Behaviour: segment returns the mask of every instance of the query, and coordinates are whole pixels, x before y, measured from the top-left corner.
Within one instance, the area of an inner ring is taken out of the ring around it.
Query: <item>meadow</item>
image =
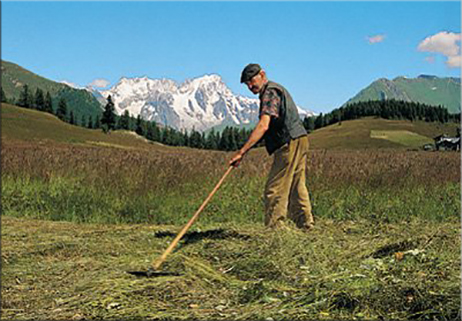
[[[296,230],[275,232],[264,228],[262,190],[271,161],[262,148],[252,150],[239,167],[233,171],[177,248],[166,261],[164,269],[180,274],[153,278],[136,277],[125,272],[147,269],[152,261],[167,247],[183,224],[187,222],[226,170],[231,153],[168,147],[139,142],[131,146],[124,135],[113,133],[109,141],[90,138],[70,142],[63,139],[35,141],[2,136],[2,319],[27,320],[109,319],[294,320],[357,320],[408,319],[447,320],[460,319],[460,154],[453,152],[427,152],[396,149],[336,150],[311,149],[308,162],[308,184],[316,225],[309,235]]]
[[[187,221],[196,208],[200,205],[226,169],[231,153],[181,149],[161,150],[129,150],[111,147],[49,146],[10,146],[5,144],[2,149],[3,210],[9,215],[42,219],[61,220],[79,223],[130,223],[181,224]],[[457,153],[408,152],[404,151],[336,151],[316,150],[310,152],[308,164],[308,184],[316,217],[342,220],[362,218],[390,222],[406,221],[414,218],[434,221],[459,220],[459,205],[460,160]],[[253,222],[258,223],[262,221],[262,190],[271,161],[261,150],[251,152],[242,167],[236,169],[220,191],[220,199],[206,209],[201,222],[206,223]]]

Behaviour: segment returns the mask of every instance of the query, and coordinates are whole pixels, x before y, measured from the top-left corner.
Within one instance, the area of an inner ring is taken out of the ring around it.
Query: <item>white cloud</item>
[[[104,88],[108,86],[109,86],[110,82],[108,80],[104,79],[94,79],[89,85],[89,86],[94,87],[100,88]]]
[[[453,68],[461,66],[461,50],[460,46],[461,38],[461,34],[459,33],[446,32],[444,31],[428,37],[423,40],[418,46],[418,50],[422,52],[429,52],[441,54],[447,57],[446,63],[449,67]]]
[[[452,56],[448,57],[448,59],[446,63],[449,67],[454,68],[460,68],[462,65],[462,59],[461,55],[457,55],[459,56]]]
[[[368,42],[371,44],[379,43],[384,41],[386,36],[382,34],[378,34],[380,35],[370,36],[372,37],[367,37]]]

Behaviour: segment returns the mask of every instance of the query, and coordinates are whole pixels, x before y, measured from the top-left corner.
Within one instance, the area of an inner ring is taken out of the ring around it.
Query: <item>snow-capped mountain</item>
[[[146,120],[152,121],[178,129],[196,130],[202,131],[221,124],[238,125],[256,123],[258,120],[259,100],[233,94],[218,75],[205,75],[205,76],[188,80],[180,85],[173,81],[168,79],[130,78],[123,78],[114,86],[108,90],[100,92],[106,98],[111,95],[116,111],[120,115],[127,110],[135,117],[139,115]],[[299,108],[299,112],[302,118],[313,113]]]

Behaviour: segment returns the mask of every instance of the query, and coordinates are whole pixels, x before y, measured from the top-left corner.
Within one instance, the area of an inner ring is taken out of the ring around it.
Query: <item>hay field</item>
[[[226,170],[230,153],[167,147],[135,141],[133,145],[90,137],[97,145],[49,138],[45,140],[26,140],[19,137],[2,137],[2,318],[19,320],[36,319],[152,319],[251,320],[412,319],[451,320],[460,318],[460,154],[451,152],[424,152],[399,149],[333,150],[310,150],[308,182],[316,223],[313,233],[305,234],[296,230],[277,232],[266,230],[263,225],[262,190],[271,161],[262,149],[252,150],[238,169],[234,170],[182,242],[167,260],[164,268],[180,275],[154,278],[141,278],[125,273],[131,270],[145,270],[173,239],[183,224],[187,222]],[[122,148],[110,144],[132,147]]]

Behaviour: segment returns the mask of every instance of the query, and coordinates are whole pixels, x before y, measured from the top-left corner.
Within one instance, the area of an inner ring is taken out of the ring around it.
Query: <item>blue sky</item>
[[[416,77],[420,74],[430,74],[445,77],[460,77],[460,2],[272,2],[25,2],[3,1],[1,23],[2,59],[13,62],[42,76],[57,81],[68,81],[83,87],[99,79],[99,83],[114,85],[122,77],[170,78],[180,83],[187,79],[213,73],[219,74],[234,93],[254,97],[245,87],[239,83],[240,72],[247,63],[257,62],[262,65],[271,79],[284,85],[301,107],[318,112],[327,112],[341,105],[376,79],[384,77],[391,79],[400,76]]]

